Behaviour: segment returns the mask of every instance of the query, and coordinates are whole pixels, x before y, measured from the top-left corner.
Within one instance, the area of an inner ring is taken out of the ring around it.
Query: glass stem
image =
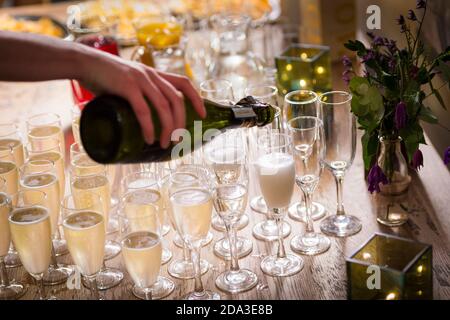
[[[183,240],[183,260],[186,262],[190,262],[191,260],[191,252],[187,245],[186,245]]]
[[[308,191],[304,191],[304,195],[306,208],[306,232],[309,233],[314,233],[314,226],[312,216],[312,193]]]
[[[334,173],[336,183],[337,193],[337,215],[345,215],[345,212],[343,202],[343,188],[344,174],[342,173]]]
[[[145,300],[153,300],[152,293],[152,289],[150,288],[145,288],[144,290],[145,296]]]
[[[230,248],[231,261],[230,270],[233,271],[239,271],[239,262],[237,250],[237,234],[235,226],[226,224],[227,235],[228,237]]]
[[[41,300],[45,300],[46,298],[46,296],[44,284],[43,273],[37,275],[33,275],[33,276],[35,279],[38,290],[39,299]]]
[[[97,282],[97,277],[96,273],[95,275],[87,276],[86,277],[89,282],[89,285],[91,293],[93,300],[100,300],[100,299]]]
[[[56,256],[56,254],[53,243],[52,241],[51,252],[51,263],[50,267],[53,269],[58,269],[58,266]]]
[[[196,295],[201,296],[204,294],[204,290],[201,278],[201,267],[200,250],[201,244],[199,244],[199,245],[191,250],[193,265],[194,265],[195,277],[195,286],[194,291]]]
[[[4,258],[3,256],[1,257],[0,258],[0,284],[5,287],[9,287],[10,285]]]
[[[277,225],[278,235],[278,243],[279,243],[277,255],[278,258],[284,258],[286,257],[286,253],[284,245],[283,232],[283,216],[278,212],[277,211],[282,209],[272,209],[277,213],[275,216],[275,221]]]

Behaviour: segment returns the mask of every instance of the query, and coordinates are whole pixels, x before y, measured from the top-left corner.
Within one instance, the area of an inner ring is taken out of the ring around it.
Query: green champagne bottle
[[[112,95],[103,95],[95,98],[86,105],[82,112],[80,120],[80,135],[83,147],[87,153],[94,161],[107,164],[118,163],[133,163],[166,161],[172,158],[172,149],[177,145],[173,142],[166,150],[160,147],[159,141],[155,141],[152,145],[146,144],[142,135],[141,128],[135,115],[128,101],[120,97]],[[250,96],[241,100],[234,105],[225,105],[204,99],[207,115],[205,119],[201,119],[195,111],[190,101],[185,98],[186,116],[186,128],[189,132],[190,146],[187,151],[183,148],[180,157],[207,142],[203,138],[203,134],[209,129],[217,129],[222,131],[226,129],[245,126],[263,126],[273,121],[276,110],[268,104],[260,102]],[[156,111],[147,100],[151,111],[156,137],[160,136],[161,129]],[[194,121],[201,121],[201,137],[197,130],[194,135]]]

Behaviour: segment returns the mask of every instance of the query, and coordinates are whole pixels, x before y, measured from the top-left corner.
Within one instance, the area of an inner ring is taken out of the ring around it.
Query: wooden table
[[[434,299],[450,299],[450,209],[449,205],[450,173],[443,163],[440,155],[430,146],[422,146],[426,166],[417,174],[412,175],[413,180],[408,194],[410,213],[410,219],[404,226],[396,228],[383,227],[376,222],[376,199],[368,193],[364,175],[360,143],[358,143],[357,157],[346,177],[344,185],[344,195],[346,211],[360,218],[363,224],[362,232],[348,238],[333,238],[330,250],[320,256],[304,257],[305,267],[301,272],[293,276],[284,278],[274,278],[264,275],[259,266],[262,257],[271,252],[276,253],[277,244],[258,241],[252,237],[252,226],[263,219],[262,215],[247,209],[251,224],[238,233],[252,239],[254,246],[252,254],[240,260],[240,265],[256,272],[259,279],[258,287],[246,293],[234,295],[222,294],[223,299],[346,299],[347,282],[346,277],[345,258],[349,256],[376,231],[403,236],[433,245]],[[60,113],[66,126],[70,125],[70,107],[72,103],[67,80],[34,84],[22,84],[0,83],[0,110],[6,121],[23,119],[25,114],[43,112],[41,106]],[[314,199],[324,204],[330,213],[334,213],[336,206],[336,193],[334,181],[330,173],[326,172],[323,176]],[[228,267],[228,263],[216,257],[213,252],[213,244],[202,250],[202,257],[210,261],[211,267],[207,274],[202,277],[206,289],[217,290],[214,283],[216,276]],[[102,292],[105,299],[135,299],[130,292],[132,282],[126,272],[120,255],[106,264],[122,269],[126,275],[124,281],[115,288]],[[34,6],[1,10],[1,12],[40,14],[48,14],[64,21],[67,3],[58,5]],[[60,299],[86,299],[90,297],[88,289],[70,290],[63,285],[46,288]],[[10,277],[30,285],[22,299],[33,299],[37,297],[37,291],[30,277],[23,267],[8,270]],[[172,278],[176,285],[175,290],[167,299],[179,299],[193,289],[194,280],[183,281]],[[291,234],[285,241],[287,249],[291,237],[304,230],[304,224],[287,219],[293,228]],[[336,64],[334,68],[335,75],[334,88],[342,88],[340,65]],[[172,244],[173,230],[166,239],[175,257],[181,257],[181,250]],[[69,255],[59,258],[59,262],[72,263]],[[254,183],[251,183],[250,195],[255,195],[257,191]],[[222,233],[212,230],[216,240],[222,237]],[[162,274],[167,276],[166,264],[162,268]],[[300,196],[297,189],[293,200],[298,200]]]

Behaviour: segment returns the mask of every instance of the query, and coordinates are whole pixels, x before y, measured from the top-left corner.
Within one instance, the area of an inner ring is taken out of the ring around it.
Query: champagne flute
[[[107,176],[106,168],[104,165],[96,164],[95,168],[84,171],[72,163],[70,175],[71,183],[71,189],[74,200],[78,203],[82,203],[86,197],[91,197],[93,193],[100,197],[100,203],[102,207],[99,212],[104,216],[103,224],[105,227],[105,233],[108,233],[108,223],[111,203],[110,200],[110,185]],[[101,269],[97,274],[97,281],[98,289],[102,290],[106,290],[119,284],[123,278],[123,274],[119,269],[108,267],[104,263]],[[104,254],[105,261],[110,260],[120,254],[121,248],[119,243],[113,240],[107,239],[105,243]],[[85,285],[90,286],[89,281]]]
[[[12,146],[7,145],[5,146],[0,146],[0,178],[4,178],[6,182],[5,193],[10,197],[17,193],[19,188],[18,183],[19,180],[18,175],[18,169],[15,160]],[[4,258],[6,267],[9,268],[17,267],[22,265],[18,254],[14,247],[13,241],[11,244],[10,249],[8,253]]]
[[[167,296],[173,292],[175,285],[172,281],[159,275],[162,263],[162,237],[159,219],[159,208],[152,199],[154,196],[154,189],[149,189],[143,188],[128,192],[123,197],[119,219],[122,253],[126,268],[132,279],[135,285],[132,290],[133,294],[138,298],[148,300],[161,299]]]
[[[26,291],[26,287],[21,284],[14,281],[10,281],[6,270],[5,259],[8,253],[11,241],[11,237],[8,219],[12,209],[11,199],[6,195],[6,181],[2,178],[0,178],[0,300],[12,300],[17,299],[23,295]]]
[[[220,294],[204,289],[201,278],[201,266],[200,253],[202,245],[202,241],[206,236],[210,229],[212,214],[212,198],[210,190],[208,186],[199,180],[199,187],[188,187],[176,188],[176,191],[170,191],[171,212],[174,224],[178,232],[183,240],[191,250],[195,273],[195,287],[194,291],[188,294],[185,298],[189,300],[220,300]]]
[[[245,96],[252,96],[256,99],[261,101],[272,105],[278,107],[278,90],[276,87],[268,85],[256,85],[245,89]],[[257,195],[252,198],[250,202],[250,207],[256,212],[264,214],[267,212],[267,206],[262,195]],[[268,125],[267,127],[259,128],[258,127],[249,129],[249,133],[257,139],[258,134],[262,133],[262,135],[267,128],[281,128],[279,121],[281,114],[275,117],[273,125]]]
[[[322,94],[319,98],[323,116],[326,147],[326,153],[323,161],[327,169],[331,171],[335,178],[337,190],[337,210],[336,215],[330,216],[321,222],[320,228],[324,234],[340,237],[345,237],[353,235],[359,232],[362,227],[360,220],[352,215],[347,215],[344,209],[343,200],[343,182],[346,171],[350,168],[355,156],[356,146],[356,123],[355,118],[351,111],[351,103],[352,97],[350,93],[339,91],[335,91]]]
[[[88,175],[92,174],[101,173],[106,170],[109,185],[112,186],[115,173],[116,166],[111,165],[109,166],[105,166],[94,161],[89,157],[82,147],[82,145],[75,142],[70,147],[70,160],[71,168],[73,168],[78,176]],[[111,215],[117,210],[114,210],[115,205],[117,205],[117,200],[114,200],[112,195],[113,191],[114,193],[113,188],[110,188],[110,213],[108,216],[107,234],[112,234],[118,232],[118,222],[116,218]]]
[[[68,195],[63,199],[62,204],[63,227],[64,233],[71,256],[81,273],[87,280],[90,285],[86,286],[90,289],[93,299],[100,300],[99,289],[97,282],[99,274],[104,264],[106,233],[105,219],[102,211],[103,207],[100,195],[90,192],[85,192],[83,198],[76,198],[72,195]]]
[[[11,147],[14,159],[15,166],[21,167],[24,163],[25,158],[24,155],[24,151],[23,140],[18,127],[16,124],[8,123],[0,123],[0,147]]]
[[[287,127],[289,120],[301,116],[308,116],[317,117],[321,119],[322,117],[318,103],[318,97],[315,92],[308,90],[297,90],[289,93],[285,96],[285,100],[283,114],[283,122]],[[288,214],[291,219],[298,221],[306,222],[306,209],[305,200],[300,202],[296,202],[289,207]],[[324,217],[327,213],[325,207],[321,204],[317,202],[312,202],[312,220],[318,220]]]
[[[315,232],[312,217],[312,196],[319,182],[324,166],[322,162],[325,154],[325,141],[324,141],[322,121],[318,117],[303,116],[291,119],[288,123],[288,127],[293,143],[293,149],[296,171],[296,182],[303,192],[306,200],[306,232],[302,235],[295,236],[291,241],[291,249],[295,252],[307,255],[316,255],[327,251],[330,247],[330,239],[322,234]]]
[[[199,180],[206,184],[210,185],[211,188],[213,179],[211,173],[209,169],[203,165],[193,164],[181,164],[177,166],[176,172],[190,173],[194,175],[199,178]],[[178,247],[182,248],[186,245],[177,232],[173,240],[173,241]],[[213,235],[211,231],[209,231],[206,237],[202,241],[202,247],[209,245],[213,239]]]
[[[200,93],[201,97],[207,99],[221,103],[230,103],[230,104],[234,101],[234,97],[232,85],[230,81],[223,79],[209,79],[204,81],[200,85]]]
[[[283,221],[286,211],[290,203],[294,188],[295,180],[295,171],[294,160],[292,154],[292,142],[290,136],[283,134],[270,134],[260,137],[257,144],[261,146],[260,151],[261,155],[258,160],[257,165],[257,173],[262,193],[265,200],[269,208],[269,215],[276,221],[278,232],[278,251],[276,255],[270,255],[265,257],[261,262],[261,269],[267,274],[273,276],[290,276],[302,270],[303,266],[303,261],[298,256],[286,253],[284,245],[284,241],[282,233]]]
[[[139,208],[138,197],[145,198],[146,203],[152,203],[157,210],[155,214],[158,214],[158,222],[161,223],[166,220],[165,213],[163,207],[163,199],[158,183],[152,184],[148,187],[144,184],[138,184],[140,187],[131,188],[127,189],[125,194],[121,200],[122,211],[131,212],[137,206],[136,210],[140,209]],[[167,247],[166,243],[163,240],[162,245],[162,264],[168,263],[172,257],[172,253]],[[135,177],[141,177],[142,180],[148,174],[144,172],[140,172],[139,174],[131,174]],[[132,185],[138,186],[132,183],[129,176],[128,176],[129,185],[134,186]],[[160,231],[162,235],[162,226]],[[152,172],[150,176],[154,176]],[[139,181],[138,179],[133,181]]]
[[[237,248],[237,238],[235,225],[239,220],[247,205],[248,185],[245,183],[234,183],[230,184],[218,184],[214,191],[214,207],[216,211],[224,221],[226,228],[229,241],[231,260],[230,270],[225,271],[218,276],[216,280],[216,286],[226,292],[233,293],[237,293],[249,290],[256,286],[258,279],[255,273],[247,269],[241,269],[239,266],[239,258]]]
[[[65,159],[65,144],[64,133],[62,129],[62,125],[60,116],[54,113],[43,113],[41,114],[33,115],[27,119],[26,124],[28,136],[28,140],[31,145],[33,150],[45,150],[50,148],[54,146],[52,139],[57,139],[61,148],[61,153]]]
[[[167,176],[161,182],[163,193],[167,207],[167,214],[174,229],[178,232],[174,219],[172,206],[170,202],[170,194],[180,189],[190,187],[196,187],[200,184],[200,180],[198,176],[192,173],[186,172],[174,172]],[[171,262],[168,267],[168,272],[172,277],[180,279],[191,279],[195,277],[195,268],[191,256],[190,249],[186,243],[182,241],[183,256],[182,259],[178,259]],[[201,259],[200,262],[200,268],[201,274],[205,274],[209,268],[209,263],[205,260]]]
[[[26,150],[27,160],[45,160],[53,162],[57,175],[60,191],[60,201],[64,198],[65,190],[65,163],[62,148],[58,139],[52,138],[47,138],[45,143],[40,143],[34,146],[30,143],[27,144],[25,150]],[[39,140],[38,137],[35,141]]]
[[[81,146],[80,130],[79,125],[80,127],[80,123],[81,111],[88,102],[83,102],[78,104],[77,104],[72,107],[72,132],[74,139],[75,143]]]
[[[13,206],[13,210],[8,220],[12,239],[18,252],[23,265],[27,272],[35,279],[38,289],[38,293],[41,300],[47,299],[44,286],[44,274],[49,269],[52,254],[51,225],[49,210],[45,207],[46,195],[44,192],[36,190],[23,190],[14,195],[12,200]],[[48,299],[55,300],[55,296]]]
[[[53,239],[59,239],[59,234],[60,204],[60,188],[55,166],[53,162],[46,160],[28,160],[20,169],[20,190],[35,190],[44,192],[46,196],[42,203],[48,210],[50,218],[52,244],[51,259],[50,267],[44,275],[44,283],[47,285],[53,285],[60,284],[66,281],[73,271],[71,267],[57,262]]]

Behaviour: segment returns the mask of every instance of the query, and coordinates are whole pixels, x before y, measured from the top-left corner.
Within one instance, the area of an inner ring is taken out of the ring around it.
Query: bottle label
[[[245,119],[256,118],[257,116],[253,109],[248,107],[234,107],[236,108],[232,108],[234,115],[236,119]]]

